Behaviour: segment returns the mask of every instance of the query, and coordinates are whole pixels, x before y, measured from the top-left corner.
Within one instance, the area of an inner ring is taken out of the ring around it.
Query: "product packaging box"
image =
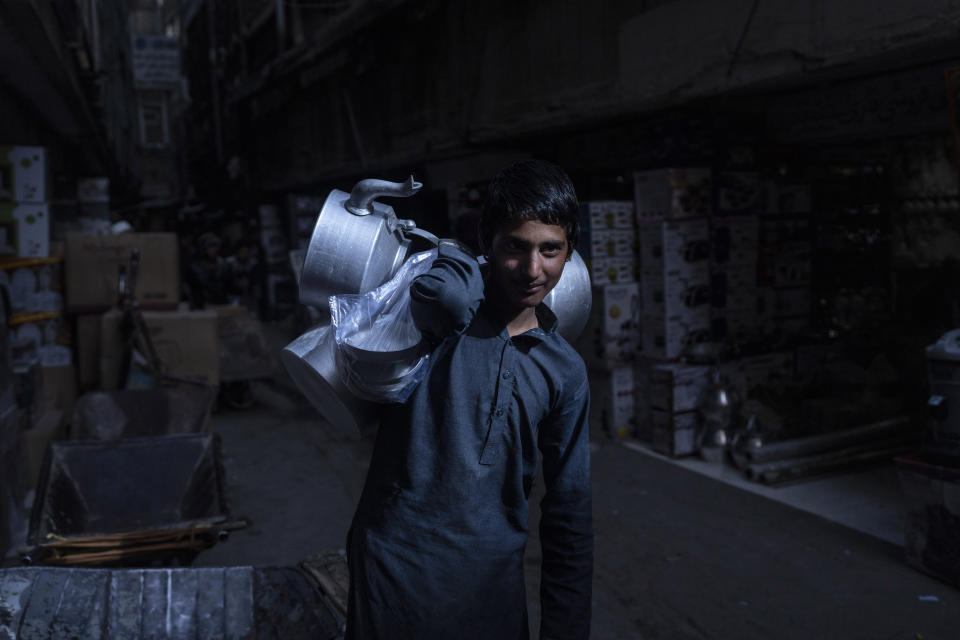
[[[760,226],[758,216],[731,216],[712,218],[711,223],[711,262],[716,266],[756,264],[759,250],[759,230]]]
[[[197,379],[215,386],[220,382],[218,323],[217,312],[178,310],[174,311],[144,311],[143,317],[152,342],[167,375]],[[125,353],[121,324],[123,314],[118,310],[112,310],[102,315],[101,328],[100,381],[102,389],[123,388],[125,381],[120,379]]]
[[[944,466],[925,459],[921,454],[912,454],[895,458],[906,513],[904,537],[904,554],[909,564],[952,585],[960,585],[960,559],[955,552],[960,546],[960,528],[955,524],[960,517],[960,468],[953,466]]]
[[[678,363],[660,363],[650,362],[649,366],[649,388],[648,400],[652,409],[674,413],[693,411],[698,410],[702,394],[708,383],[710,370],[710,366]]]
[[[635,283],[596,286],[592,288],[592,303],[590,317],[577,342],[578,350],[588,367],[600,369],[614,368],[620,364],[634,360],[639,349],[639,286]]]
[[[0,256],[9,255],[30,258],[43,258],[50,256],[50,217],[47,202],[0,202]]]
[[[592,285],[600,285],[636,282],[637,264],[635,258],[631,257],[601,257],[584,260],[589,270]]]
[[[139,270],[136,281],[135,295],[143,309],[176,309],[180,299],[180,282],[177,235],[172,233],[128,233],[116,235],[91,235],[68,233],[66,237],[65,268],[66,305],[69,312],[86,313],[104,311],[117,304],[118,275],[120,265],[129,266],[131,253],[135,248],[140,250]]]
[[[711,303],[711,281],[708,266],[705,262],[678,272],[650,271],[644,269],[641,275],[642,309],[644,314],[672,317],[686,317],[691,314],[696,314],[703,308],[708,308]]]
[[[757,173],[751,172],[725,171],[718,173],[716,178],[717,188],[717,213],[722,216],[729,215],[756,214],[760,212],[763,200],[763,191],[761,182]]]
[[[63,310],[62,279],[62,258],[0,258],[0,282],[8,287],[11,305],[13,313],[37,313],[58,312]]]
[[[681,274],[702,269],[710,263],[710,227],[708,218],[693,218],[682,220],[672,220],[641,224],[638,229],[638,244],[641,269],[648,272],[657,270],[675,272]]]
[[[793,244],[788,246],[780,247],[773,258],[773,287],[797,287],[811,284],[811,246],[802,244]]]
[[[699,412],[695,411],[680,413],[653,410],[652,418],[651,446],[654,450],[672,457],[679,457],[693,454],[698,451],[698,435],[700,424],[700,417]]]
[[[780,317],[787,317],[810,316],[812,301],[811,287],[803,286],[802,287],[780,288],[774,288],[776,296],[775,316]]]
[[[780,184],[769,182],[764,184],[765,200],[763,207],[763,213],[776,214],[807,214],[812,212],[812,192],[809,184]]]
[[[591,430],[595,437],[627,439],[632,437],[636,428],[635,403],[635,389],[634,370],[632,366],[628,365],[605,371],[590,371],[591,411],[590,418]]]
[[[714,268],[711,279],[712,304],[716,308],[723,308],[729,310],[744,310],[756,315],[758,304],[757,269],[756,263],[748,265],[728,265]]]
[[[642,341],[642,352],[645,357],[666,360],[680,357],[687,348],[701,342],[709,341],[711,337],[711,321],[710,306],[703,305],[683,316],[668,316],[642,313],[640,330]]]
[[[589,237],[589,243],[578,241],[578,246],[584,250],[581,255],[584,259],[591,258],[612,258],[616,257],[634,259],[637,251],[635,229],[608,229],[593,231]]]
[[[638,221],[670,219],[703,216],[708,216],[712,213],[713,191],[710,168],[668,168],[634,172],[634,183],[635,208]]]
[[[588,201],[580,204],[580,217],[581,233],[589,234],[595,231],[618,229],[632,229],[634,225],[634,215],[633,202],[627,201],[609,200],[605,201]]]
[[[45,147],[35,146],[0,146],[0,201],[10,200],[22,203],[34,203],[48,201],[48,166]]]
[[[754,339],[759,337],[760,333],[758,318],[755,305],[753,308],[713,308],[712,333],[714,340],[734,342]]]

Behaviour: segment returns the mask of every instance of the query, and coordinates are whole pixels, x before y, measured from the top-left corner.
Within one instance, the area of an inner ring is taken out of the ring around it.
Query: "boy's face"
[[[489,257],[491,281],[505,306],[513,311],[519,312],[538,305],[560,280],[567,257],[567,232],[562,226],[549,224],[536,220],[528,220],[502,227],[494,236]]]

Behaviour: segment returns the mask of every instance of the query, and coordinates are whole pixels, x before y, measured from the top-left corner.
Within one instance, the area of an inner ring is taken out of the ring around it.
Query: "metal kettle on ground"
[[[712,369],[710,381],[701,395],[700,410],[702,421],[700,433],[700,457],[707,461],[718,462],[722,461],[736,431],[739,408],[739,398],[717,369]]]

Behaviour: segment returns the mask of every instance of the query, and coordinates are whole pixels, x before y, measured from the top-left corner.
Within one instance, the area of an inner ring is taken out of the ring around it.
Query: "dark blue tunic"
[[[540,327],[511,338],[504,325],[481,301],[483,285],[475,261],[471,264],[442,250],[434,267],[410,289],[419,305],[453,310],[452,315],[434,314],[438,322],[469,309],[453,336],[444,338],[432,353],[427,376],[406,403],[386,406],[365,487],[352,525],[348,547],[351,584],[347,638],[511,639],[528,637],[523,560],[528,533],[528,498],[541,451],[546,489],[540,526],[542,550],[541,589],[542,637],[585,638],[589,636],[592,565],[592,533],[588,428],[589,392],[584,361],[555,330],[556,318],[544,304],[537,309]]]

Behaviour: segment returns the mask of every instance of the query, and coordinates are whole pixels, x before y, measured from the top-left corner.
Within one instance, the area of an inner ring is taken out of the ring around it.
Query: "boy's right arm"
[[[483,297],[483,280],[479,263],[469,250],[458,242],[450,240],[440,240],[438,247],[438,257],[427,272],[415,279],[410,287],[412,317],[419,330],[435,345],[447,338],[463,331],[470,323]]]

